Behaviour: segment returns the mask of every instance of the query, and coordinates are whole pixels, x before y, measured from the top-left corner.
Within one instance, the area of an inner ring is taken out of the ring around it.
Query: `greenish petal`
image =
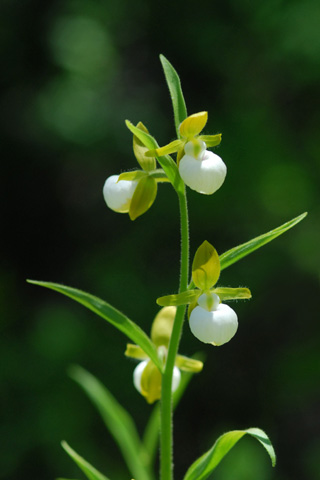
[[[157,299],[157,304],[161,306],[168,306],[170,305],[177,306],[189,304],[197,300],[197,299],[201,293],[201,291],[197,290],[189,290],[181,293],[164,296]]]
[[[252,296],[250,290],[247,288],[236,288],[220,287],[212,290],[212,292],[219,296],[221,300],[221,301],[226,300],[250,299]]]
[[[142,348],[137,345],[131,344],[127,344],[127,347],[125,353],[126,356],[132,358],[142,360],[147,359],[148,357]]]
[[[202,135],[198,137],[199,139],[205,142],[207,147],[213,147],[218,145],[221,143],[222,135],[223,134],[217,134],[215,135]]]
[[[144,369],[141,378],[141,393],[146,399],[149,404],[153,403],[161,398],[161,390],[162,376],[160,372],[157,367],[150,360]]]
[[[148,171],[156,169],[156,159],[146,155],[146,152],[149,150],[136,135],[133,135],[133,147],[134,153],[138,162],[143,170]],[[149,133],[147,129],[142,122],[139,122],[136,127],[137,128],[146,133]]]
[[[129,215],[131,220],[135,220],[136,218],[140,216],[148,210],[152,205],[156,197],[157,191],[157,183],[152,177],[148,176],[140,179],[137,186],[135,190],[130,204]]]
[[[184,371],[197,373],[201,371],[203,368],[203,362],[190,358],[181,355],[177,355],[176,359],[175,364],[178,368]]]
[[[193,261],[192,270],[192,276],[194,284],[201,290],[208,290],[217,282],[220,275],[220,264],[219,257],[216,251],[212,245],[205,240],[197,250]]]
[[[174,141],[162,147],[152,150],[149,151],[145,154],[149,157],[150,155],[151,157],[156,156],[163,156],[171,154],[179,151],[183,146],[184,145],[184,141],[180,140],[174,140]]]

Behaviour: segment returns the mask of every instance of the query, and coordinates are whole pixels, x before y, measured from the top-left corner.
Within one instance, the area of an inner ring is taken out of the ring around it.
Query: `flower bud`
[[[206,150],[206,144],[199,139],[195,145],[193,142],[187,142],[184,148],[185,154],[181,159],[179,165],[179,169],[180,175],[185,184],[194,190],[200,193],[209,195],[212,194],[219,189],[224,182],[227,170],[226,166],[220,157],[210,151]]]
[[[137,181],[123,180],[118,181],[119,175],[113,175],[108,177],[104,185],[103,190],[103,195],[106,203],[109,208],[117,212],[122,213],[128,213],[129,211],[131,200],[138,182]]]
[[[236,333],[238,326],[238,321],[237,316],[233,309],[227,305],[221,303],[217,305],[214,298],[214,303],[211,310],[208,310],[207,305],[210,304],[207,298],[200,298],[205,296],[201,295],[199,298],[201,305],[205,306],[205,308],[198,305],[192,310],[189,321],[190,321],[190,328],[192,332],[200,341],[218,346],[228,342]],[[218,295],[212,294],[216,297]]]
[[[161,399],[161,374],[155,365],[149,360],[144,360],[137,365],[134,371],[133,376],[134,385],[137,390],[145,397],[148,403],[152,403],[157,400]],[[179,368],[175,366],[173,371],[172,388],[173,393],[178,387],[180,383],[181,375]]]

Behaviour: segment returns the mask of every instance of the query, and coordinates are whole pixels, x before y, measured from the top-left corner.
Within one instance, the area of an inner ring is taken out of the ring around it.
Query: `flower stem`
[[[161,409],[160,467],[160,476],[161,480],[173,480],[173,464],[172,460],[173,444],[172,418],[173,414],[172,405],[172,393],[171,389],[173,372],[176,357],[178,350],[186,308],[185,306],[178,306],[168,349],[168,353],[165,370],[162,380]],[[187,290],[189,266],[189,236],[188,215],[186,193],[178,193],[180,212],[181,234],[181,256],[179,292]]]

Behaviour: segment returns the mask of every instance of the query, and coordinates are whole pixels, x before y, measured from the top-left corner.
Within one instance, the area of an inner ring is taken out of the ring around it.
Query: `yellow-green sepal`
[[[146,171],[150,171],[156,169],[156,161],[154,157],[149,155],[147,157],[146,152],[149,150],[136,135],[133,135],[133,148],[135,156],[142,169]],[[144,132],[149,134],[147,129],[141,121],[135,126]]]
[[[184,305],[192,303],[197,300],[200,295],[201,295],[201,291],[197,290],[190,290],[176,294],[169,295],[161,297],[159,297],[156,301],[158,305],[163,306],[177,306]]]
[[[148,175],[147,172],[145,172],[141,170],[136,170],[134,171],[130,171],[121,173],[118,178],[117,183],[122,180],[129,181],[137,181],[144,177]]]
[[[125,356],[136,359],[141,360],[147,359],[148,357],[144,351],[137,345],[133,344],[127,344],[127,347],[125,352]]]
[[[203,129],[207,122],[208,116],[208,112],[201,112],[188,116],[180,125],[179,129],[180,133],[183,138],[190,139],[198,135]]]
[[[169,155],[169,154],[177,152],[183,147],[184,143],[182,140],[176,140],[162,147],[152,150],[147,151],[146,156],[148,157]]]
[[[129,212],[130,219],[134,220],[141,215],[147,211],[152,205],[156,197],[157,191],[157,184],[156,180],[148,175],[141,178],[138,183],[133,195],[130,205]]]
[[[175,363],[176,366],[183,371],[196,373],[200,372],[203,368],[203,362],[185,356],[179,355],[177,355]]]
[[[146,399],[149,404],[153,403],[161,398],[161,391],[162,375],[159,370],[152,361],[149,361],[143,371],[141,378],[141,393]]]
[[[223,134],[217,134],[215,135],[202,135],[198,137],[199,139],[205,142],[207,147],[213,147],[218,145],[221,143],[222,135]]]
[[[214,285],[215,285],[220,275],[220,264],[219,257],[214,247],[208,242],[205,240],[197,250],[193,261],[192,270],[192,278],[194,283],[199,289],[203,291],[208,290]]]
[[[151,341],[157,346],[155,347],[162,346],[168,347],[169,343],[176,314],[176,307],[172,306],[166,306],[159,311],[154,320],[152,324],[151,333]]]
[[[250,290],[247,288],[240,288],[219,287],[214,289],[213,288],[212,292],[219,296],[219,297],[221,301],[226,300],[231,300],[250,299],[252,296]]]

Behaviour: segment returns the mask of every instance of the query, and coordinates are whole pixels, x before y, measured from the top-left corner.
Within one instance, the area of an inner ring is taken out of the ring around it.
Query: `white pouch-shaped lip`
[[[123,180],[118,181],[119,175],[113,175],[108,177],[104,185],[103,190],[103,195],[106,203],[109,208],[117,212],[122,213],[129,213],[130,204],[133,194],[137,185],[137,181]]]
[[[210,151],[203,149],[204,142],[201,142],[200,148],[200,152],[197,157],[193,156],[194,146],[191,141],[185,145],[185,150],[186,154],[180,159],[179,168],[180,175],[185,184],[199,193],[210,195],[219,189],[225,180],[227,169],[225,164],[219,156]]]
[[[238,319],[236,314],[232,308],[225,304],[219,304],[215,311],[209,311],[199,306],[195,307],[192,311],[189,319],[191,331],[200,341],[218,346],[227,343],[236,333],[238,326]]]

